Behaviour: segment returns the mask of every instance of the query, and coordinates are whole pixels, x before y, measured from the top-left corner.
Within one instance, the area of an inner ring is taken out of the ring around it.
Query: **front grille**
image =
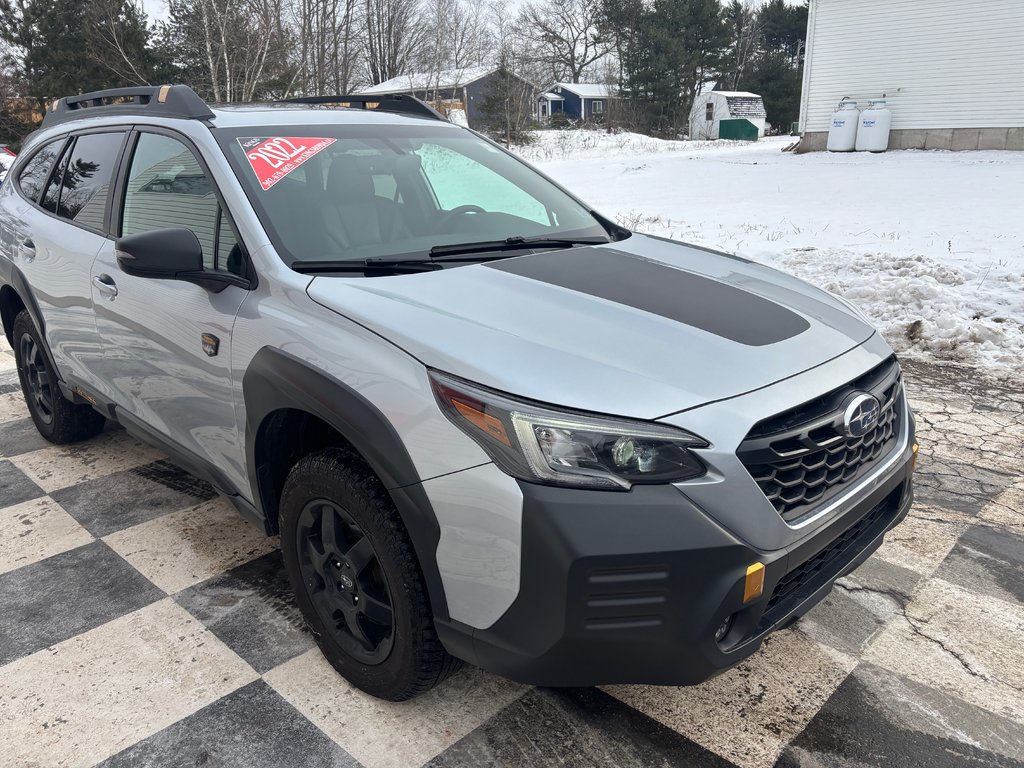
[[[772,624],[842,571],[885,526],[898,509],[901,487],[834,540],[819,553],[787,573],[778,582],[768,602],[760,623],[763,628]]]
[[[899,366],[893,357],[857,379],[814,400],[760,422],[749,432],[736,453],[756,483],[784,520],[792,523],[841,492],[842,486],[863,476],[879,458],[889,453],[899,432],[902,415],[902,380]],[[869,392],[879,400],[881,407],[878,424],[864,436],[853,438],[847,437],[843,430],[843,412],[852,395],[857,392]]]

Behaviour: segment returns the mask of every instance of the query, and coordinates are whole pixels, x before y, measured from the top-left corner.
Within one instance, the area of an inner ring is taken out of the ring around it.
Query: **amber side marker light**
[[[758,562],[749,566],[746,570],[743,602],[747,603],[761,596],[763,592],[764,582],[765,567],[763,563]]]
[[[501,421],[493,416],[485,413],[460,400],[452,399],[451,403],[460,415],[479,429],[507,446],[512,445]]]
[[[919,443],[915,442],[912,447],[912,451],[913,455],[912,460],[912,472],[916,470],[916,466],[918,455],[919,447]]]

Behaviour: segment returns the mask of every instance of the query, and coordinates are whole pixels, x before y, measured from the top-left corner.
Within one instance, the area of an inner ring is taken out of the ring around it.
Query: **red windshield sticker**
[[[291,137],[246,137],[237,139],[263,190],[266,191],[305,162],[335,142],[335,138]]]

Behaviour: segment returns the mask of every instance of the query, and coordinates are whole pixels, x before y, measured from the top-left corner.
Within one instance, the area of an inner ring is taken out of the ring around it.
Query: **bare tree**
[[[298,60],[293,64],[294,70],[285,94],[297,91],[307,94],[346,93],[351,89],[356,75],[356,61],[359,48],[357,21],[358,0],[297,0],[291,10],[292,27],[298,30]]]
[[[416,56],[417,86],[421,86],[426,96],[433,101],[460,100],[464,95],[456,85],[464,80],[470,69],[489,63],[488,43],[490,36],[486,23],[483,0],[426,0],[424,8],[425,30],[422,42]]]
[[[187,58],[198,66],[208,91],[217,102],[252,101],[265,83],[267,63],[272,52],[278,52],[282,46],[281,35],[282,0],[170,0],[171,21],[167,29],[170,45],[178,51],[180,57]]]
[[[539,43],[541,57],[550,66],[552,78],[556,80],[566,78],[575,83],[580,82],[589,68],[609,53],[613,43],[602,35],[598,26],[601,16],[600,0],[548,0],[544,2],[530,2],[523,6],[520,16],[521,34]]]
[[[423,27],[419,22],[420,7],[418,0],[364,0],[365,6],[364,24],[366,64],[367,76],[371,83],[379,83],[402,74],[407,71],[415,52],[421,44],[424,36]]]
[[[91,49],[96,60],[118,80],[137,85],[148,85],[149,83],[143,58],[146,44],[145,15],[141,2],[137,0],[94,0],[85,7],[90,21],[86,28]]]
[[[529,65],[530,59],[526,54],[526,42],[512,14],[507,0],[493,0],[490,10],[490,24],[494,40],[498,70],[494,84],[484,102],[482,109],[492,133],[508,144],[525,141],[529,136],[528,129],[533,122],[537,91],[531,80]]]
[[[724,13],[732,38],[730,42],[725,67],[726,86],[735,90],[748,70],[758,51],[761,37],[761,21],[756,5],[752,0],[732,0],[725,7]]]

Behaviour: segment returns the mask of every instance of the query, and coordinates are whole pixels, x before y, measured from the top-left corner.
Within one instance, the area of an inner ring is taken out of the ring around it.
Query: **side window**
[[[38,201],[41,192],[49,177],[51,168],[63,145],[65,140],[60,139],[44,146],[32,157],[22,170],[18,178],[18,185],[25,197],[33,201]]]
[[[55,174],[51,186],[55,186],[61,175],[59,197],[56,206],[57,215],[95,229],[103,229],[107,200],[111,181],[124,137],[123,132],[89,134],[78,136],[59,173]],[[49,202],[50,192],[48,188],[45,203]]]
[[[221,210],[211,182],[191,150],[178,140],[167,136],[145,133],[139,135],[129,168],[121,219],[121,235],[128,235],[166,228],[186,228],[195,233],[202,247],[205,268],[227,270],[241,275],[243,261],[240,248],[229,221]]]
[[[71,141],[64,150],[57,162],[46,186],[40,204],[44,209],[56,215],[59,202],[61,186],[70,154]]]

